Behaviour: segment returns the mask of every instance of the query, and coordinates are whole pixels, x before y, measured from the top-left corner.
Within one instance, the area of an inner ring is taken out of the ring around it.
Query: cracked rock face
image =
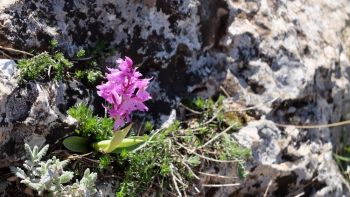
[[[78,83],[73,81],[68,83],[55,82],[43,83],[35,83],[31,82],[24,84],[18,84],[16,76],[17,71],[15,62],[11,60],[1,59],[0,62],[0,116],[0,168],[8,166],[21,159],[24,153],[23,146],[25,142],[31,145],[42,145],[47,142],[53,144],[56,140],[64,136],[67,132],[72,130],[73,123],[75,122],[66,117],[66,106],[70,105],[74,105],[76,101],[90,103],[86,96],[88,92],[81,92],[81,94],[74,94],[66,95],[72,88],[79,92]]]
[[[206,97],[216,95],[221,84],[231,97],[227,103],[236,103],[248,107],[254,107],[254,115],[258,120],[249,124],[233,136],[243,145],[252,149],[253,159],[250,165],[251,173],[241,187],[231,190],[210,190],[212,195],[231,195],[235,196],[260,195],[265,192],[269,184],[268,195],[275,196],[297,195],[301,193],[317,196],[349,196],[349,186],[343,178],[332,158],[332,151],[350,143],[350,138],[341,130],[346,128],[298,129],[294,127],[280,128],[273,123],[302,125],[331,123],[350,118],[349,92],[350,88],[349,80],[350,28],[349,24],[350,6],[348,0],[297,0],[291,1],[283,0],[233,1],[229,0],[211,1],[185,0],[149,0],[145,1],[133,0],[98,0],[94,1],[70,0],[41,1],[37,0],[24,0],[0,6],[0,44],[24,50],[35,48],[39,50],[47,49],[49,40],[54,38],[59,41],[61,49],[71,56],[81,47],[93,48],[99,41],[104,41],[108,47],[116,49],[116,56],[110,59],[127,55],[133,58],[146,77],[153,77],[150,89],[154,101],[150,105],[151,113],[169,115],[172,107],[183,98],[197,95]],[[63,103],[65,97],[58,93],[64,90],[62,85],[32,84],[19,88],[10,76],[13,71],[1,69],[1,91],[1,113],[7,116],[0,116],[0,123],[10,129],[0,135],[0,144],[10,139],[25,138],[26,133],[34,133],[23,126],[17,125],[19,121],[38,126],[41,133],[47,133],[46,126],[58,120],[54,115],[48,116],[56,104],[50,98],[44,89],[50,89],[56,99]],[[22,107],[17,114],[10,111],[16,105],[6,102],[9,97]],[[37,118],[46,118],[43,126]],[[76,91],[77,83],[70,91]],[[16,132],[10,135],[9,130]],[[15,122],[8,120],[10,116]]]
[[[214,95],[219,86],[219,82],[225,78],[225,68],[226,56],[222,53],[223,49],[218,44],[220,37],[225,33],[226,22],[229,12],[224,0],[203,2],[192,0],[179,1],[175,0],[150,0],[146,1],[130,0],[111,1],[99,0],[95,1],[61,0],[50,1],[34,0],[24,0],[14,4],[8,5],[0,12],[0,43],[25,50],[36,48],[46,51],[50,39],[56,39],[61,49],[72,57],[81,47],[93,48],[99,43],[105,43],[108,48],[115,49],[116,53],[111,59],[115,59],[126,55],[132,58],[138,66],[142,65],[140,69],[147,77],[153,77],[150,90],[154,99],[150,106],[152,112],[156,113],[170,114],[171,109],[181,98],[186,97],[191,93],[199,94],[207,97]],[[110,66],[115,62],[105,64]]]
[[[308,196],[312,195],[317,196],[349,196],[349,186],[340,173],[337,165],[332,157],[332,143],[321,142],[317,137],[312,137],[306,132],[327,132],[325,131],[304,131],[291,126],[283,130],[278,129],[272,121],[261,120],[259,121],[251,122],[234,136],[246,146],[251,147],[254,160],[251,171],[241,188],[233,193],[237,195],[258,195],[265,191],[269,184],[268,196],[293,196],[301,194]]]
[[[346,128],[299,129],[291,126],[278,128],[274,123],[300,125],[326,124],[348,119],[350,110],[348,102],[350,88],[348,71],[349,67],[349,53],[347,32],[350,9],[350,4],[346,1],[262,1],[246,3],[242,1],[230,4],[232,21],[228,28],[228,34],[221,41],[228,49],[229,57],[231,61],[224,84],[229,93],[233,95],[231,102],[245,102],[247,106],[256,106],[255,112],[261,120],[251,122],[234,136],[241,144],[252,149],[253,159],[250,174],[240,188],[233,194],[238,196],[253,195],[260,195],[268,189],[267,194],[273,196],[283,196],[303,194],[307,196],[349,196],[349,186],[342,176],[332,157],[332,151],[348,143],[340,137]]]

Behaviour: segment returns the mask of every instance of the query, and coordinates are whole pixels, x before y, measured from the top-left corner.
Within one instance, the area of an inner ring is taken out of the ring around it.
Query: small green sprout
[[[86,51],[83,49],[81,49],[77,52],[76,57],[80,58],[85,56],[86,55]]]

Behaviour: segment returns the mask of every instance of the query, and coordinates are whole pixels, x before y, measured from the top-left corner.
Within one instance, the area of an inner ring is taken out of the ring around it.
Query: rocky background
[[[270,196],[294,196],[300,194],[307,196],[350,196],[349,188],[332,157],[332,151],[340,149],[349,143],[348,127],[313,129],[300,129],[290,126],[286,128],[279,127],[274,123],[301,125],[332,123],[350,118],[349,92],[350,22],[350,0],[258,0],[254,1],[246,0],[105,0],[12,0],[0,3],[0,46],[29,51],[48,50],[49,40],[56,39],[61,50],[71,57],[81,48],[94,48],[98,42],[104,41],[110,49],[115,49],[114,55],[106,59],[105,66],[110,66],[115,59],[126,55],[132,57],[145,75],[153,78],[150,90],[154,99],[150,111],[154,115],[164,119],[182,99],[197,96],[210,97],[218,93],[221,86],[231,97],[226,102],[226,109],[237,110],[253,107],[256,119],[233,136],[242,144],[252,149],[253,155],[250,168],[250,174],[243,185],[235,190],[219,189],[210,193],[219,196],[259,196],[266,192]],[[75,81],[60,83],[31,83],[19,87],[14,77],[17,71],[13,60],[0,60],[0,167],[6,167],[20,159],[22,142],[39,143],[53,142],[64,135],[64,131],[70,129],[72,123],[63,112],[68,102],[73,103],[82,100],[93,104],[93,92]]]

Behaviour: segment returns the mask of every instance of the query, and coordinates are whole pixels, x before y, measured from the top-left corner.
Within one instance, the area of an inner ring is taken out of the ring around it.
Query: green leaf
[[[86,53],[87,52],[83,49],[81,49],[77,52],[76,56],[79,58],[84,57]]]
[[[65,171],[59,178],[60,181],[58,181],[62,184],[67,183],[72,180],[72,179],[74,175],[74,173],[69,171]]]
[[[350,147],[348,146],[349,147],[345,147],[344,150],[348,153],[350,153]]]
[[[149,132],[151,132],[153,128],[153,124],[149,121],[148,120],[145,124],[145,130]]]
[[[348,157],[341,156],[336,154],[334,154],[335,158],[342,161],[349,162],[350,162],[350,158]]]
[[[123,129],[119,131],[115,131],[113,134],[113,136],[109,143],[107,147],[102,150],[102,152],[109,153],[110,153],[115,149],[121,144],[123,140],[126,136],[131,128],[132,124],[129,124],[128,126]]]
[[[205,106],[205,100],[204,99],[199,97],[200,98],[197,98],[194,102],[194,103],[196,106],[197,107],[202,110],[204,110]]]
[[[238,177],[242,180],[246,177],[248,173],[245,168],[243,164],[244,163],[240,163],[240,161],[237,166],[237,169]]]
[[[58,41],[56,39],[52,39],[51,41],[50,39],[50,45],[52,48],[56,48],[58,45]]]
[[[136,144],[126,147],[117,147],[114,151],[113,149],[113,153],[119,153],[117,154],[123,153],[121,152],[127,153],[131,152],[139,147],[143,144],[143,142],[141,143]]]
[[[132,146],[145,142],[146,141],[142,138],[136,138],[130,139],[132,138],[125,138],[127,139],[123,139],[123,140],[118,146],[118,148],[124,148]]]
[[[192,166],[198,166],[201,162],[199,157],[197,156],[190,156],[187,160],[188,163]]]
[[[142,136],[132,136],[134,137],[127,138],[122,140],[111,152],[115,153],[119,153],[124,149],[129,152],[135,149],[145,142],[147,139],[147,137]],[[103,152],[105,152],[111,144],[112,142],[112,140],[104,140],[93,144],[93,148],[96,150]]]
[[[63,145],[69,150],[75,152],[82,153],[86,153],[90,151],[90,142],[88,138],[77,136],[72,136],[67,138],[63,141]]]

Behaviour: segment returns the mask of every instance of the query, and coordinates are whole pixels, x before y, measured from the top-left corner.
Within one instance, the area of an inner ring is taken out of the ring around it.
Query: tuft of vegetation
[[[350,183],[350,147],[347,142],[348,136],[346,131],[345,128],[342,128],[342,130],[341,135],[339,140],[340,142],[340,144],[338,144],[338,148],[336,148],[334,154],[333,152],[333,157],[337,164],[341,173],[342,173],[345,179]]]
[[[99,168],[102,170],[108,168],[111,164],[112,160],[112,156],[111,156],[107,154],[103,155],[99,158]]]
[[[84,57],[86,55],[86,51],[84,49],[80,49],[76,54],[77,57],[80,58]]]
[[[116,195],[119,197],[130,196],[137,196],[157,191],[163,193],[171,193],[180,196],[185,196],[191,190],[199,185],[198,177],[200,170],[223,163],[230,163],[235,164],[238,175],[243,179],[246,174],[245,167],[245,161],[249,158],[251,154],[250,150],[239,146],[229,134],[239,129],[240,122],[232,123],[232,120],[226,120],[222,109],[222,103],[223,97],[219,97],[218,101],[198,99],[189,104],[197,110],[197,114],[192,114],[189,120],[183,122],[175,121],[169,128],[153,131],[147,142],[137,149],[130,151],[122,151],[118,159],[121,166],[128,166],[124,172],[123,180]],[[146,126],[150,129],[150,124]]]
[[[58,41],[56,39],[52,39],[51,41],[50,39],[49,45],[52,49],[56,48],[58,45]]]
[[[70,61],[66,59],[62,53],[56,53],[53,57],[46,52],[40,54],[29,59],[23,59],[18,61],[18,67],[20,70],[20,81],[27,80],[42,80],[50,78],[53,78],[57,80],[62,80],[66,73],[67,69],[71,68],[73,65]]]
[[[93,196],[97,191],[95,188],[95,182],[97,177],[97,173],[90,173],[90,169],[86,169],[83,176],[81,180],[74,183],[70,185],[64,185],[70,182],[74,178],[74,173],[70,171],[65,171],[64,168],[68,163],[68,160],[61,161],[54,156],[50,159],[46,161],[42,161],[43,155],[44,157],[49,147],[48,144],[41,149],[39,149],[36,145],[32,150],[28,144],[25,144],[25,148],[27,155],[27,160],[23,163],[24,170],[18,167],[16,168],[11,168],[14,173],[22,180],[21,182],[34,190],[38,192],[39,195],[52,196],[67,196],[78,197]]]
[[[90,52],[93,57],[86,57],[88,54],[87,50],[81,49],[74,55],[77,59],[74,63],[65,57],[64,54],[56,50],[59,44],[57,40],[52,39],[49,43],[50,52],[44,52],[37,55],[29,59],[22,59],[18,61],[18,66],[20,70],[20,82],[35,80],[49,80],[53,79],[58,80],[62,80],[68,77],[74,77],[87,85],[95,85],[101,81],[103,77],[103,75],[100,67],[98,67],[98,63],[102,57],[107,55],[102,53],[106,51],[105,46],[100,44],[96,45],[96,49]]]
[[[76,130],[74,131],[79,135],[84,137],[88,137],[92,141],[98,141],[105,140],[112,136],[113,129],[114,125],[114,121],[113,119],[104,117],[105,118],[94,116],[92,110],[87,107],[86,105],[81,103],[76,106],[71,108],[68,110],[68,114],[74,118],[78,121],[78,126]]]
[[[333,154],[334,158],[338,165],[342,173],[347,181],[350,182],[350,147],[348,146],[346,147],[344,147],[342,151],[338,154]]]
[[[176,121],[167,128],[163,129],[153,130],[154,126],[147,120],[143,128],[145,133],[150,135],[143,139],[141,144],[125,148],[121,147],[109,154],[105,153],[94,155],[98,157],[99,163],[96,170],[103,174],[108,167],[108,174],[111,170],[122,179],[116,194],[119,197],[129,196],[152,195],[157,192],[163,194],[170,193],[179,196],[188,194],[200,187],[199,177],[201,172],[206,169],[216,166],[220,169],[221,164],[226,163],[232,164],[236,169],[236,175],[243,179],[247,173],[245,169],[245,162],[251,155],[251,151],[238,145],[230,135],[239,129],[242,124],[238,119],[226,116],[223,110],[223,101],[224,97],[219,97],[215,102],[210,99],[207,100],[199,98],[186,104],[193,109],[186,114],[186,121]],[[93,115],[93,112],[85,105],[81,104],[70,109],[68,113],[77,120],[79,124],[76,132],[81,136],[89,137],[93,141],[97,141],[104,140],[112,136],[113,122],[107,118],[100,118]],[[129,136],[130,142],[134,139],[140,139],[140,136]],[[102,124],[105,120],[109,124]]]

